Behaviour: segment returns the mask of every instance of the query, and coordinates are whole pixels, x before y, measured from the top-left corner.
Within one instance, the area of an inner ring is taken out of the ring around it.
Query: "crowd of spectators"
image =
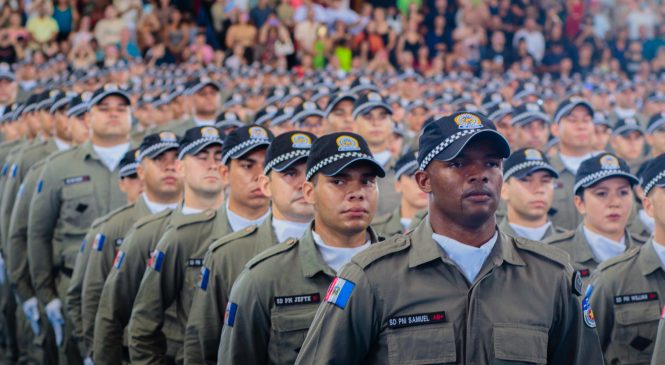
[[[150,0],[1,0],[0,5],[0,62],[28,61],[38,64],[58,54],[66,56],[72,68],[85,69],[93,65],[110,66],[119,61],[141,58],[152,64],[192,62],[237,68],[257,62],[267,66],[304,72],[317,69],[386,71],[413,68],[425,76],[453,72],[500,74],[509,70],[565,77],[575,73],[605,72],[622,73],[629,77],[659,74],[665,70],[665,26],[665,3],[652,0],[421,0],[378,0],[349,2],[345,0]]]

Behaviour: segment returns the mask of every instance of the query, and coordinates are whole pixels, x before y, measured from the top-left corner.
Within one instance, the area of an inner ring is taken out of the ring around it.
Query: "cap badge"
[[[81,96],[82,101],[85,102],[89,102],[91,100],[93,93],[88,91],[89,92],[84,92]]]
[[[249,135],[251,139],[269,139],[267,133],[263,128],[259,127],[251,127],[249,130]]]
[[[457,124],[459,129],[464,129],[466,130],[483,128],[483,125],[478,117],[472,114],[464,113],[459,115],[454,118],[454,122]]]
[[[601,168],[605,170],[612,170],[619,169],[620,167],[619,162],[617,158],[611,155],[604,155],[600,160]]]
[[[536,112],[540,111],[540,107],[536,104],[534,104],[530,103],[526,105],[526,110],[530,112]]]
[[[344,135],[337,138],[336,142],[338,146],[338,151],[342,152],[351,151],[359,151],[360,149],[358,141],[353,137],[345,135]]]
[[[137,149],[134,154],[134,159],[137,160],[139,159],[139,156],[141,151]]]
[[[541,152],[537,150],[533,149],[528,149],[524,151],[526,159],[527,160],[543,160]]]
[[[316,104],[310,101],[306,101],[308,102],[303,103],[303,110],[309,111],[317,109],[316,108]]]
[[[177,138],[175,134],[171,132],[161,132],[159,135],[160,140],[163,142],[177,142]]]
[[[310,137],[306,135],[301,133],[298,133],[291,136],[292,146],[294,148],[311,148],[311,146],[312,142]]]
[[[104,91],[109,92],[113,91],[117,91],[118,89],[117,85],[113,84],[108,84],[104,86]]]
[[[203,137],[210,138],[215,138],[219,137],[219,132],[216,128],[212,127],[204,127],[200,130],[202,138]]]
[[[224,114],[224,120],[229,121],[236,121],[237,119],[236,113],[228,112]]]
[[[378,102],[382,101],[382,100],[381,96],[378,93],[372,92],[367,95],[368,100],[374,102]]]

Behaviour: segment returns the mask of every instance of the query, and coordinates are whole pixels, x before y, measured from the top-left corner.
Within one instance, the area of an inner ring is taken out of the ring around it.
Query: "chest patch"
[[[438,311],[440,312],[435,312],[409,315],[393,317],[388,319],[388,327],[392,329],[396,329],[401,328],[418,326],[431,324],[442,323],[446,321],[446,315],[444,311]]]
[[[654,301],[658,300],[658,293],[654,292],[650,292],[648,293],[630,294],[615,296],[614,299],[614,304],[617,305]]]
[[[274,297],[275,306],[280,307],[285,306],[300,305],[314,303],[320,303],[320,296],[317,292],[312,294],[306,294],[290,296],[284,296]]]

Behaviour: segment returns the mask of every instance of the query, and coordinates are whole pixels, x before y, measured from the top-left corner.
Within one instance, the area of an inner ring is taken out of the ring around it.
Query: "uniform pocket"
[[[397,365],[444,364],[448,363],[452,364],[456,362],[457,358],[456,353],[454,329],[452,323],[447,323],[442,325],[428,325],[409,328],[393,329],[387,336],[389,363]]]
[[[548,331],[546,328],[526,325],[499,324],[494,326],[493,341],[494,339],[494,353],[496,360],[493,364],[547,364]]]
[[[61,219],[66,226],[66,233],[76,235],[85,235],[93,220],[99,216],[98,209],[94,193],[94,188],[91,182],[87,182],[63,187],[62,192],[62,198],[63,202]]]
[[[291,309],[280,311],[273,311],[271,315],[271,336],[269,344],[269,353],[271,358],[271,362],[277,364],[293,364],[304,341],[309,328],[314,318],[318,305],[314,304],[308,304],[306,309],[302,308],[297,310]]]
[[[636,306],[633,308],[623,308],[619,307],[615,312],[616,355],[620,358],[621,363],[629,364],[634,363],[649,362],[653,351],[659,322],[659,305],[655,302],[645,306]]]

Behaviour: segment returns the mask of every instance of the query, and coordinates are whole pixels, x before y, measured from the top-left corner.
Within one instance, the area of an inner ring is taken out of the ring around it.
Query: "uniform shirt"
[[[212,126],[215,124],[215,120],[214,119],[210,120],[205,120],[197,118],[199,117],[194,116],[193,120],[194,120],[195,125],[199,127],[208,126]]]
[[[321,255],[324,262],[336,272],[338,273],[342,266],[350,261],[352,257],[368,248],[371,243],[369,239],[361,246],[351,248],[330,246],[326,244],[316,232],[312,231],[312,236],[318,250]]]
[[[661,262],[661,266],[665,269],[665,245],[659,243],[652,239],[652,243],[654,247],[654,249]]]
[[[378,234],[383,237],[388,237],[405,232],[408,227],[405,228],[403,225],[401,215],[401,207],[399,206],[391,212],[391,213],[379,216],[375,216],[371,224],[372,228],[375,229]]]
[[[103,163],[110,171],[114,171],[117,167],[124,154],[128,151],[130,147],[130,143],[126,143],[115,146],[109,147],[104,147],[93,145],[95,151]]]
[[[396,160],[393,158],[389,158],[386,163],[381,166],[384,168],[386,174],[384,178],[378,178],[377,176],[376,182],[379,194],[378,204],[376,214],[378,216],[391,213],[400,203],[401,198],[401,194],[397,193],[395,189],[395,180],[396,182],[394,167]]]
[[[151,214],[155,214],[163,211],[167,209],[176,209],[179,203],[164,204],[150,201],[145,193],[142,193],[141,196],[144,202]]]
[[[547,221],[544,225],[535,228],[522,226],[516,224],[510,223],[511,228],[513,229],[518,236],[526,238],[532,240],[537,241],[541,241],[551,226],[551,222]]]
[[[58,150],[61,151],[67,150],[72,147],[71,146],[70,144],[54,136],[53,141]]]
[[[554,194],[551,209],[554,213],[549,217],[553,224],[564,229],[573,230],[577,227],[582,220],[581,216],[578,212],[574,205],[574,194],[573,189],[575,182],[575,172],[582,161],[576,161],[576,163],[571,163],[571,161],[564,162],[565,157],[558,154],[550,159],[551,164],[559,174],[559,178],[554,181]]]
[[[195,208],[191,208],[186,206],[183,206],[181,210],[181,214],[186,215],[193,215],[202,213],[205,210]]]
[[[226,214],[228,218],[229,223],[233,231],[237,231],[245,228],[252,225],[258,225],[264,221],[270,214],[270,209],[262,216],[256,219],[248,219],[241,216],[237,214],[230,210],[228,204],[228,200],[225,206]]]
[[[403,232],[406,232],[411,225],[412,221],[412,219],[406,218],[400,218],[400,224],[401,224],[403,228]]]
[[[272,218],[272,227],[277,237],[277,241],[282,242],[290,238],[296,238],[301,237],[310,224],[309,222],[304,223],[294,222]]]
[[[474,282],[480,270],[493,248],[499,235],[496,232],[489,240],[479,247],[474,247],[445,236],[433,233],[432,238],[446,253],[451,260],[459,267],[464,275],[470,283]]]
[[[411,233],[396,236],[370,248],[352,259],[331,285],[328,296],[320,306],[295,364],[470,364],[479,365],[514,362],[547,364],[594,365],[603,364],[595,330],[584,325],[578,289],[566,254],[551,247],[520,238],[514,238],[499,232],[495,245],[474,283],[470,284],[455,264],[432,238],[433,232],[429,221],[425,220]],[[239,317],[243,308],[239,306],[235,315]]]

